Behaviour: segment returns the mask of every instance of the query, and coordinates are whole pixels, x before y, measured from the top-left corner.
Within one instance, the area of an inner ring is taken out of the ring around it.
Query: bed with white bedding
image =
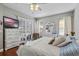
[[[49,45],[48,42],[52,39],[48,37],[44,37],[42,38],[41,38],[37,40],[30,42],[30,45],[27,45],[27,43],[24,45],[20,46],[17,52],[18,55],[21,56],[55,56],[59,55],[59,48],[55,46]]]
[[[74,54],[72,54],[73,53],[73,51],[78,51],[79,52],[79,47],[77,45],[72,45],[71,43],[70,45],[66,46],[64,48],[62,47],[60,49],[59,47],[48,44],[49,41],[52,39],[51,37],[44,37],[34,41],[30,42],[30,45],[27,44],[27,43],[25,45],[21,45],[18,50],[17,52],[18,56],[58,56],[61,55],[61,56],[70,54],[71,56],[75,55],[75,53]],[[72,47],[67,49],[67,51],[69,51],[70,50],[70,52],[66,52],[66,47]],[[73,51],[71,51],[73,49]],[[65,51],[66,53],[64,53]],[[76,50],[76,49],[78,49]],[[78,48],[77,47],[78,47]],[[72,52],[72,53],[71,53]],[[71,54],[70,54],[71,53]],[[76,56],[77,56],[77,55]]]

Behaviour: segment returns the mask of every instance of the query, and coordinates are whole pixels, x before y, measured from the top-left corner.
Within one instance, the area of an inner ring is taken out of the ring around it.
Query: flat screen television
[[[19,26],[19,21],[16,19],[11,18],[9,17],[3,16],[3,23],[5,28],[18,28]]]

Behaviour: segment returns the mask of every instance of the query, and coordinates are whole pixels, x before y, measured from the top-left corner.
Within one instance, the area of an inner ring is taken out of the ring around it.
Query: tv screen
[[[3,21],[4,19],[4,24],[5,28],[18,28],[19,26],[19,21],[15,19],[8,17],[2,17],[4,18]]]

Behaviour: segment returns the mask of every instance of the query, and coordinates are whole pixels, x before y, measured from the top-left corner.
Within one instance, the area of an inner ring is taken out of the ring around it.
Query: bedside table
[[[33,33],[33,37],[32,35],[33,40],[35,40],[39,38],[39,33]]]

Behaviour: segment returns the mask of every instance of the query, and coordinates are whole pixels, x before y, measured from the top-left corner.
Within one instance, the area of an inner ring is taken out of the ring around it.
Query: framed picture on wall
[[[4,24],[3,22],[5,28],[18,28],[19,26],[19,21],[16,19],[14,19],[9,17],[3,16],[3,20]]]

